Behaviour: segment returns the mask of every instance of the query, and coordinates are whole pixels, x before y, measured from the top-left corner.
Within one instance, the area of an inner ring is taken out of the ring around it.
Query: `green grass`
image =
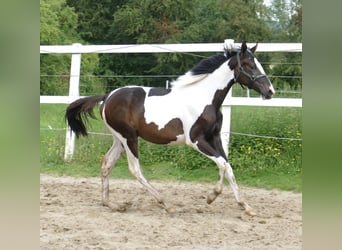
[[[229,160],[233,168],[238,183],[243,185],[267,188],[275,188],[285,190],[302,191],[301,141],[295,141],[268,139],[242,136],[232,134],[230,138],[229,153]],[[47,104],[41,104],[40,133],[40,141],[41,147],[40,160],[41,164],[40,169],[42,173],[48,173],[58,175],[85,176],[100,176],[100,163],[103,156],[112,144],[112,137],[107,135],[96,135],[90,134],[87,138],[82,137],[76,140],[76,147],[73,159],[69,164],[63,161],[64,154],[65,132],[64,112],[67,105]],[[218,169],[214,163],[186,145],[168,146],[156,145],[140,140],[140,161],[145,175],[148,179],[194,181],[208,182],[215,183],[218,177]],[[280,137],[301,138],[301,109],[297,108],[241,107],[232,107],[232,118],[231,131],[237,132]],[[124,155],[118,162],[111,175],[114,178],[132,178],[128,171],[126,159]],[[99,117],[98,120],[90,120],[91,127],[89,131],[108,133]],[[61,130],[50,130],[48,127]]]

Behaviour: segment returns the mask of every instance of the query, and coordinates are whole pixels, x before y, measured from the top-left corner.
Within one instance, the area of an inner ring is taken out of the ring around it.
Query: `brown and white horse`
[[[260,93],[263,98],[270,99],[275,92],[261,65],[254,55],[257,45],[251,49],[247,48],[246,42],[242,42],[241,48],[231,51],[226,50],[224,54],[215,55],[202,61],[196,66],[173,82],[171,89],[134,86],[122,87],[114,90],[108,94],[100,96],[92,96],[79,99],[69,105],[66,111],[66,118],[71,129],[77,135],[87,135],[85,124],[87,116],[93,117],[93,109],[96,104],[101,103],[100,112],[104,122],[113,135],[114,141],[112,146],[104,157],[101,164],[102,182],[102,203],[112,209],[120,211],[126,209],[125,204],[115,204],[109,202],[109,175],[113,167],[124,151],[127,155],[129,171],[168,212],[173,212],[172,208],[167,205],[160,194],[146,179],[143,174],[139,163],[138,144],[138,137],[157,144],[171,144],[184,143],[192,147],[215,162],[219,169],[219,179],[214,189],[207,197],[207,203],[211,204],[222,191],[224,176],[228,180],[238,203],[250,215],[254,214],[250,206],[240,198],[239,189],[232,170],[223,149],[220,136],[220,132],[223,118],[220,108],[228,92],[234,83],[238,82],[243,85]]]

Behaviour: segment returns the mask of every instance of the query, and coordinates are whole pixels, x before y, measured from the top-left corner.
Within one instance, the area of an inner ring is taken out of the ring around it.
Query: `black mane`
[[[232,54],[227,54],[227,56],[223,54],[219,54],[212,56],[212,57],[201,60],[191,71],[193,75],[207,74],[210,73],[214,72],[217,69],[225,62],[231,57],[235,54],[230,53]]]

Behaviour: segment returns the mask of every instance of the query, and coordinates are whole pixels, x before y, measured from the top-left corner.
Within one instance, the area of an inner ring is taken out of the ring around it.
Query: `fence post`
[[[80,78],[81,58],[81,53],[74,53],[76,54],[72,54],[71,61],[70,75],[69,88],[69,103],[70,103],[79,98],[79,82]],[[70,161],[72,158],[74,151],[75,140],[75,136],[74,132],[72,132],[69,126],[67,126],[66,133],[65,149],[64,158],[65,161]],[[82,46],[83,45],[79,43],[75,43],[71,45],[76,47],[75,48]]]
[[[223,105],[222,108],[223,119],[221,131],[221,139],[223,148],[225,153],[228,159],[229,147],[230,132],[231,114],[231,109],[230,100],[232,96],[232,88],[231,88],[226,97],[225,103],[226,102],[229,104],[227,105]]]

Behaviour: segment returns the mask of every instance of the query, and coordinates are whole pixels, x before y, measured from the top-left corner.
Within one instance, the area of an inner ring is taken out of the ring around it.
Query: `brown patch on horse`
[[[105,117],[108,124],[125,138],[127,139],[127,144],[135,157],[138,157],[137,140],[138,136],[139,136],[148,141],[159,144],[166,144],[177,140],[177,136],[184,134],[183,127],[181,120],[177,118],[172,119],[166,124],[164,128],[158,129],[158,126],[153,122],[147,124],[144,115],[145,111],[144,107],[144,103],[146,96],[144,89],[137,87],[133,87],[129,88],[122,88],[113,93],[108,99],[105,104]]]
[[[160,129],[158,129],[158,127],[154,122],[147,124],[144,122],[139,132],[139,136],[148,141],[158,144],[167,144],[177,140],[177,136],[184,134],[183,126],[182,121],[178,118],[174,118],[167,123],[164,128]]]
[[[229,90],[234,83],[233,81],[230,81],[226,88],[215,91],[214,97],[211,104],[206,106],[201,114],[193,125],[190,131],[190,138],[193,143],[197,142],[197,146],[201,152],[205,153],[209,156],[213,156],[217,157],[221,156],[226,160],[226,156],[222,147],[220,136],[220,132],[221,130],[223,117],[220,108]]]
[[[213,137],[219,135],[220,130],[222,123],[222,119],[216,119],[218,118],[222,118],[222,115],[217,111],[213,105],[207,105],[202,113],[198,118],[192,127],[190,131],[190,140],[195,144],[197,140],[197,145],[201,152],[205,153],[206,155],[218,157],[220,156],[220,152],[215,150],[210,143],[212,141]]]

